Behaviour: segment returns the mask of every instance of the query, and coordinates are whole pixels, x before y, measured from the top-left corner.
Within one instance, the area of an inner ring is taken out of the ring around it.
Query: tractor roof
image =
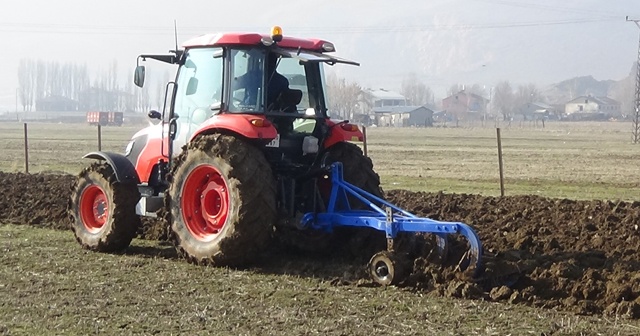
[[[262,45],[263,38],[269,38],[270,36],[266,34],[250,33],[216,33],[212,34],[206,34],[191,39],[182,44],[186,48],[196,47],[232,45],[243,46],[249,46]],[[323,52],[323,45],[330,44],[330,43],[324,40],[314,39],[304,39],[284,36],[281,41],[277,42],[278,46],[285,48],[299,48],[305,50],[318,51]]]

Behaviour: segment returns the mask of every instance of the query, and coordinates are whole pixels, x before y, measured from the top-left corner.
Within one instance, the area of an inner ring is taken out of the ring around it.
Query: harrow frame
[[[343,168],[341,162],[335,162],[330,167],[332,186],[328,207],[325,212],[311,212],[304,215],[300,221],[301,228],[308,228],[330,232],[337,226],[366,227],[385,232],[388,241],[386,254],[393,253],[393,239],[397,237],[399,232],[432,233],[436,235],[438,252],[442,259],[446,258],[447,252],[447,235],[454,234],[459,234],[465,237],[469,243],[469,249],[457,265],[460,270],[466,272],[471,272],[473,276],[480,275],[482,268],[482,245],[478,236],[471,226],[460,222],[439,221],[428,218],[417,216],[345,181],[343,177]],[[371,270],[373,279],[384,285],[389,284],[395,284],[402,279],[389,279],[389,273],[399,273],[397,272],[388,272],[399,265],[386,265],[373,266]],[[354,197],[369,207],[369,210],[352,210],[349,200],[348,195]],[[386,261],[393,263],[392,258],[382,257]],[[380,259],[380,254],[376,254],[372,259]]]

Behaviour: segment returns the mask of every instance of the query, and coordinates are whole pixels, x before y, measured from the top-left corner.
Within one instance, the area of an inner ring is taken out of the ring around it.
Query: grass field
[[[613,122],[593,123],[556,123],[546,123],[546,128],[515,127],[501,128],[506,195],[533,194],[552,197],[562,197],[578,199],[611,199],[640,200],[640,176],[638,172],[638,155],[640,145],[630,144],[630,124]],[[494,128],[373,129],[368,129],[370,154],[386,187],[403,189],[496,195],[500,195],[496,132]]]
[[[504,162],[505,191],[507,195],[525,194],[578,199],[607,199],[640,200],[640,175],[638,171],[640,145],[631,144],[631,124],[624,122],[556,122],[546,124],[546,128],[516,125],[501,128]],[[488,195],[500,195],[496,133],[495,127],[468,128],[368,128],[368,151],[382,180],[384,189],[407,189],[415,191],[443,191],[451,193],[474,193]],[[86,153],[97,149],[97,128],[80,124],[31,123],[29,127],[29,146],[30,172],[61,171],[75,174],[88,162],[80,158]],[[0,171],[24,171],[24,154],[23,125],[16,123],[0,123]],[[142,126],[102,127],[102,149],[122,153],[131,136]]]
[[[266,255],[258,267],[237,270],[196,266],[177,259],[172,248],[149,241],[135,240],[125,254],[117,255],[88,252],[80,248],[70,232],[0,224],[0,334],[15,335],[125,335],[136,334],[153,335],[370,335],[374,334],[397,335],[636,335],[640,333],[640,322],[611,318],[582,316],[516,305],[491,303],[479,301],[447,299],[393,287],[386,288],[372,287],[362,283],[337,283],[330,269],[345,270],[338,260],[316,259],[306,256],[280,258],[276,255]]]
[[[101,254],[81,250],[70,232],[0,224],[0,334],[15,335],[51,334],[72,335],[102,334],[106,335],[147,334],[176,335],[193,334],[240,335],[634,335],[640,334],[640,322],[611,317],[577,315],[521,305],[450,299],[408,289],[371,287],[368,282],[343,280],[363,278],[342,273],[352,261],[308,256],[265,254],[256,267],[233,269],[195,266],[177,258],[173,248],[153,241],[136,240],[124,254]],[[518,127],[502,128],[502,137],[507,195],[525,194],[582,199],[609,199],[640,200],[640,176],[637,172],[638,145],[630,144],[629,124],[625,123],[548,123],[546,128]],[[412,129],[369,128],[368,150],[385,188],[499,195],[495,128]],[[77,173],[88,161],[80,158],[87,152],[97,150],[97,128],[85,125],[29,124],[30,172],[58,172]],[[0,122],[0,171],[24,171],[23,124]],[[103,150],[120,152],[139,126],[103,127]]]

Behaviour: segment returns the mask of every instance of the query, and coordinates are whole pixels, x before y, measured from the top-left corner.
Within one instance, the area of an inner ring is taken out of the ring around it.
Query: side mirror
[[[160,120],[162,117],[161,113],[155,110],[151,110],[150,112],[149,110],[148,117],[151,119],[156,119]]]
[[[145,78],[145,66],[143,65],[138,65],[135,70],[134,75],[134,84],[137,86],[142,88],[144,86]]]
[[[185,94],[188,95],[192,95],[196,93],[198,84],[198,79],[194,77],[191,77],[188,82]]]

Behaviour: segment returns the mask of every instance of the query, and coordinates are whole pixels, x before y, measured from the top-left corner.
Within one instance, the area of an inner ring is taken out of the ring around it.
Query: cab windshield
[[[254,49],[241,50],[231,49],[230,53],[231,65],[230,69],[231,81],[229,112],[244,113],[260,112],[273,113],[297,113],[302,115],[311,113],[315,117],[317,111],[323,111],[322,96],[323,79],[320,69],[320,62],[303,62],[294,57],[295,53],[279,49],[277,53],[272,50]]]

